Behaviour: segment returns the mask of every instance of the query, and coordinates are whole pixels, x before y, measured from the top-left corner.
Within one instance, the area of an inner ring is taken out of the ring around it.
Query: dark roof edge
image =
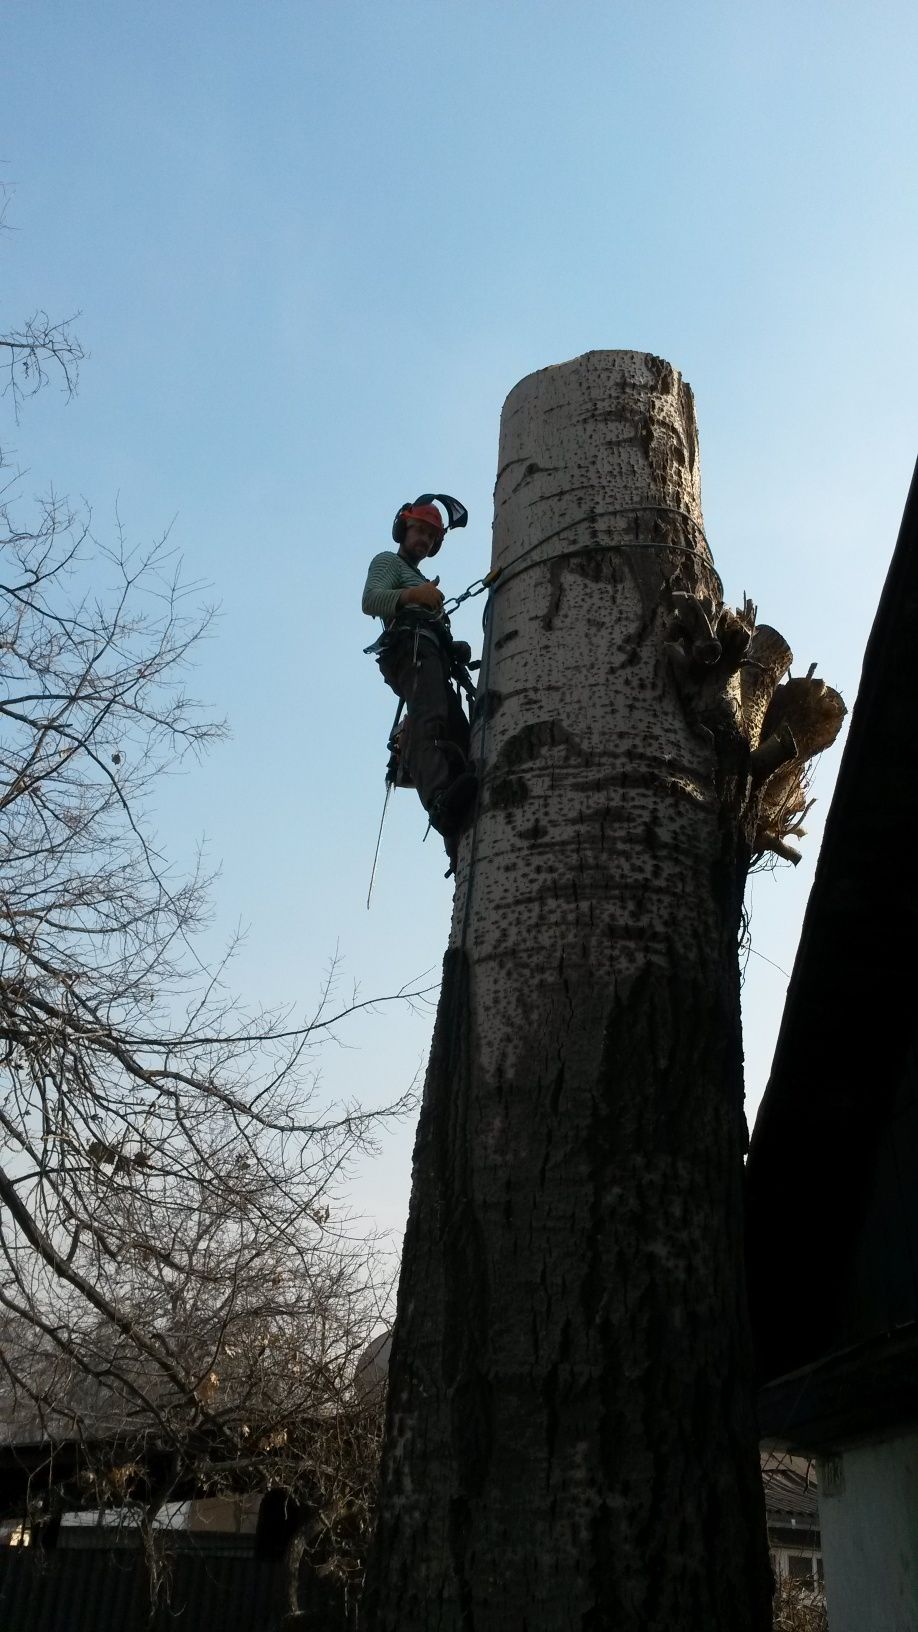
[[[749,1162],[754,1162],[757,1143],[756,1134],[781,1089],[782,1069],[790,1032],[794,1024],[798,992],[806,978],[809,947],[833,855],[837,832],[842,828],[860,780],[863,760],[869,752],[874,713],[882,697],[886,680],[884,660],[913,564],[910,559],[909,544],[918,550],[918,465],[916,461],[895,547],[866,646],[842,760],[827,819],[788,989],[771,1070],[751,1139]]]
[[[914,724],[914,676],[918,653],[918,470],[916,464],[894,550],[866,648],[861,678],[802,929],[770,1075],[753,1133],[746,1173],[747,1267],[750,1308],[760,1378],[781,1375],[840,1345],[856,1233],[866,1207],[878,1137],[888,1115],[914,1026],[913,960],[902,949],[918,942],[918,874],[910,862],[918,820],[918,736]],[[788,1297],[780,1266],[796,1251],[797,1214],[778,1201],[791,1183],[805,1187],[813,1256],[820,1273],[805,1297]]]

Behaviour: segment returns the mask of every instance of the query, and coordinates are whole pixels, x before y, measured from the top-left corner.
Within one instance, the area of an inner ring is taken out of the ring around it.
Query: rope
[[[490,671],[492,636],[492,620],[490,615],[491,597],[490,595],[483,614],[484,632],[485,636],[477,692],[485,701],[485,711],[482,721],[479,743],[479,765],[484,762],[490,711],[487,705],[487,687]],[[480,777],[476,799],[472,827],[471,848],[462,923],[459,942],[459,952],[464,954],[470,915],[477,855],[478,821],[482,785]]]
[[[519,563],[554,538],[585,523],[617,516],[641,513],[661,513],[679,516],[694,528],[710,554],[710,548],[703,528],[690,513],[679,508],[661,505],[631,505],[605,511],[593,511],[565,524],[532,543],[501,567],[494,569],[444,605],[443,612],[449,616],[464,602],[488,590],[493,591]],[[697,550],[685,546],[659,541],[652,545],[644,541],[635,540],[606,544],[586,545],[539,560],[534,566],[558,558],[559,554],[580,554],[592,549],[609,548],[655,548],[686,554],[699,559]],[[723,583],[712,562],[708,560],[703,563],[716,579],[720,596],[723,601]]]

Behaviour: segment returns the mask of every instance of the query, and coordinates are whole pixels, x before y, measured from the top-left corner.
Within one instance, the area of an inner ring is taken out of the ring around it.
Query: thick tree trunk
[[[636,352],[596,352],[524,379],[505,403],[496,491],[493,565],[504,569],[491,603],[476,743],[483,784],[477,827],[463,840],[450,944],[418,1136],[392,1361],[380,1515],[367,1609],[372,1632],[765,1632],[771,1597],[742,1274],[742,1161],[745,1142],[737,948],[743,886],[764,803],[749,760],[790,653],[751,667],[744,696],[738,671],[752,633],[752,608],[726,613],[702,529],[693,395],[668,363]],[[792,735],[762,763],[761,783],[795,752]]]

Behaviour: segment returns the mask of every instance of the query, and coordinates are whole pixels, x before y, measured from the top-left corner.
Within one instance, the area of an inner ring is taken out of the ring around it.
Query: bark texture
[[[693,394],[667,362],[638,352],[596,352],[524,379],[504,404],[491,564],[504,570],[491,600],[474,749],[482,776],[481,810],[461,849],[452,930],[418,1136],[392,1361],[380,1515],[366,1612],[374,1632],[766,1632],[771,1590],[752,1398],[742,1265],[742,1160],[745,1144],[737,943],[749,857],[800,826],[802,768],[793,722],[843,709],[819,681],[770,724],[791,652],[774,630],[755,631],[754,607],[726,610],[703,532]]]

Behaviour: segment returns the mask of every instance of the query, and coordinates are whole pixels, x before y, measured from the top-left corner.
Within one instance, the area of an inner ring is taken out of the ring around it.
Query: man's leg
[[[412,663],[405,676],[405,696],[409,722],[408,769],[425,809],[430,813],[432,806],[454,778],[458,767],[451,764],[449,755],[438,745],[448,738],[450,689],[443,657],[438,647],[429,639],[419,638],[416,662]]]
[[[467,769],[470,750],[470,725],[459,696],[453,686],[448,686],[448,720],[447,724],[448,740],[456,746],[461,756],[461,760],[456,756],[456,769]]]
[[[467,770],[470,726],[449,680],[445,654],[431,639],[421,636],[415,641],[409,636],[380,667],[388,684],[405,700],[408,718],[406,767],[432,823],[444,835],[458,832],[476,789],[475,778]]]

